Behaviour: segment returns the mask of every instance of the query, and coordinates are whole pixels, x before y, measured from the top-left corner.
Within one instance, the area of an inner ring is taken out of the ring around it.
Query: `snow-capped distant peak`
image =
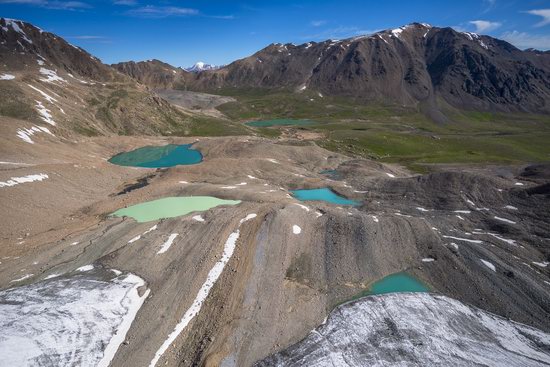
[[[214,70],[220,68],[220,66],[217,66],[205,63],[201,61],[199,61],[192,66],[184,69],[185,70],[189,72],[199,72],[207,70]]]

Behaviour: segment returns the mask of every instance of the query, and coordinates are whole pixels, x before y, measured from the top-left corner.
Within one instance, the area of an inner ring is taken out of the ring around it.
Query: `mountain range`
[[[166,134],[186,126],[189,116],[158,96],[152,93],[147,86],[105,64],[82,49],[67,42],[62,38],[25,22],[0,18],[0,74],[4,80],[0,83],[0,115],[7,119],[23,120],[21,122],[8,124],[9,130],[27,142],[33,142],[37,137],[52,138],[67,137],[75,133],[82,135],[139,134],[155,135]]]
[[[491,37],[468,32],[459,32],[451,28],[440,28],[421,23],[414,23],[398,28],[347,39],[305,43],[301,45],[273,43],[252,55],[215,70],[207,70],[196,73],[186,73],[182,70],[170,69],[178,77],[170,78],[174,82],[166,87],[205,91],[231,88],[238,89],[274,89],[298,92],[309,90],[326,95],[334,95],[350,97],[362,102],[392,103],[400,105],[425,105],[440,108],[447,104],[456,108],[492,111],[550,112],[550,53],[530,49],[523,51],[504,41]],[[156,74],[153,68],[140,74],[128,74],[143,81],[154,79],[150,86],[158,88],[159,84],[150,73]],[[127,63],[121,63],[114,66],[120,71],[125,71]]]
[[[0,71],[15,73],[8,98],[0,103],[0,113],[9,117],[28,119],[32,122],[44,122],[47,113],[53,121],[70,118],[72,130],[85,134],[132,133],[169,134],[174,130],[184,130],[189,116],[154,93],[149,89],[170,89],[217,93],[229,90],[248,90],[281,91],[291,93],[310,93],[316,96],[342,96],[363,104],[374,103],[418,108],[434,118],[443,120],[441,111],[451,108],[484,111],[507,111],[537,113],[550,113],[550,53],[533,50],[520,50],[508,43],[491,37],[418,23],[413,23],[402,27],[347,39],[305,43],[300,45],[274,43],[248,57],[218,68],[200,63],[187,70],[156,60],[123,62],[109,66],[80,48],[72,45],[60,37],[25,22],[1,18],[0,23],[0,61]],[[37,104],[37,97],[54,96],[57,109]],[[36,83],[45,81],[48,89],[40,89]]]

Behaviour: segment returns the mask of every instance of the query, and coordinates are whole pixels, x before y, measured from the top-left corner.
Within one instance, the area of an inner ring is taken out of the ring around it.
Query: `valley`
[[[289,48],[313,63],[318,52],[341,52],[350,47],[367,50],[399,44],[400,36],[423,40],[422,48],[451,38],[489,59],[509,47],[490,37],[479,38],[419,23],[337,43],[330,41],[295,46],[274,44],[252,56],[222,67],[193,73],[156,60],[106,65],[63,39],[27,23],[1,18],[0,74],[0,186],[0,366],[47,365],[148,366],[456,365],[515,365],[546,366],[550,364],[550,124],[547,99],[546,53],[535,62],[531,51],[509,50],[519,64],[525,63],[538,78],[529,103],[522,97],[505,104],[488,84],[483,94],[471,93],[459,103],[439,85],[430,84],[430,100],[418,98],[416,87],[378,90],[380,98],[361,100],[349,95],[350,86],[337,77],[336,84],[322,82],[339,73],[287,59],[293,72],[246,72],[251,64],[277,64]],[[416,42],[373,53],[400,52]],[[371,84],[356,86],[363,96],[371,95]],[[330,65],[342,56],[321,59]]]

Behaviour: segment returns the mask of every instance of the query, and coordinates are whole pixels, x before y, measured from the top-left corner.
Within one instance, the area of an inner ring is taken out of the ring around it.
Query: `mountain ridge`
[[[62,38],[26,22],[12,19],[0,18],[0,72],[3,76],[0,87],[3,97],[0,101],[0,115],[6,119],[16,119],[13,123],[3,124],[4,133],[8,136],[19,138],[25,142],[33,144],[44,139],[66,139],[76,134],[81,135],[140,134],[153,135],[184,129],[186,117],[184,113],[150,91],[145,85],[105,64],[81,48],[70,44]]]
[[[530,50],[522,51],[507,42],[489,36],[468,32],[460,32],[448,27],[442,28],[423,23],[412,23],[401,27],[340,40],[327,40],[319,42],[307,42],[300,45],[273,43],[247,57],[235,61],[216,70],[208,70],[198,73],[180,74],[185,82],[167,87],[183,88],[191,90],[214,92],[221,89],[257,89],[286,90],[300,92],[308,89],[321,94],[351,97],[363,102],[378,102],[414,106],[419,104],[439,109],[449,105],[455,108],[490,111],[510,111],[544,113],[550,113],[550,53]]]

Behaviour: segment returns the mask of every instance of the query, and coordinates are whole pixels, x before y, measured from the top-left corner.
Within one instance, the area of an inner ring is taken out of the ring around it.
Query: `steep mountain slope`
[[[86,135],[135,134],[168,134],[172,131],[182,131],[185,127],[187,116],[162,99],[150,93],[147,87],[106,65],[80,48],[71,45],[61,38],[22,21],[0,18],[0,126],[4,136],[18,138],[27,143],[34,143],[44,138],[51,139],[67,138],[76,134]]]
[[[328,95],[350,96],[361,100],[410,105],[421,102],[433,107],[442,100],[455,107],[469,109],[540,112],[550,112],[550,54],[533,51],[522,51],[505,42],[491,37],[456,31],[450,28],[439,28],[424,24],[414,23],[397,29],[379,32],[369,36],[362,36],[338,41],[328,40],[320,43],[310,42],[302,45],[284,44],[273,44],[246,58],[234,62],[218,70],[189,75],[188,88],[199,90],[214,90],[220,88],[246,88],[291,89],[297,91],[308,89]]]
[[[119,71],[128,75],[142,83],[150,87],[157,89],[164,89],[168,88],[185,89],[185,78],[189,73],[181,68],[177,68],[161,61],[154,59],[152,60],[137,62],[129,61],[111,65],[114,68]]]

